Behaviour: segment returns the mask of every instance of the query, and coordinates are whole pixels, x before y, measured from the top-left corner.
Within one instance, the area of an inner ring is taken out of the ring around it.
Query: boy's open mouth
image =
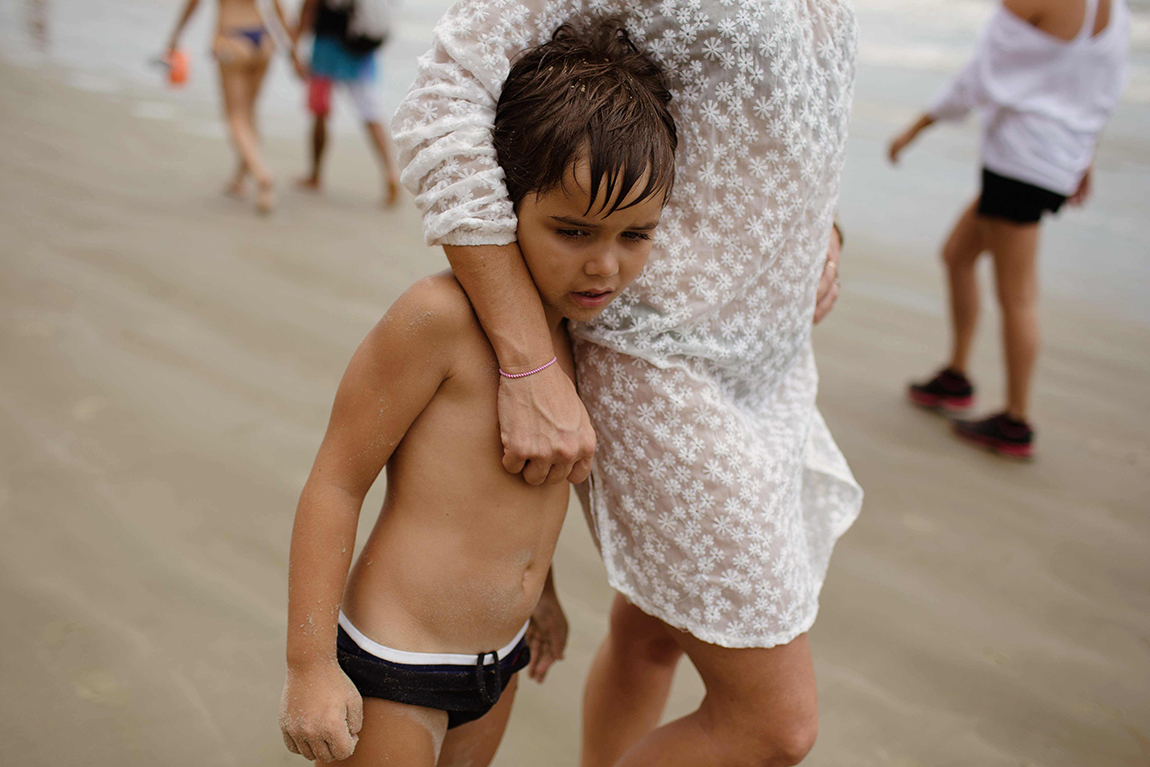
[[[588,291],[574,292],[571,294],[576,303],[588,308],[593,308],[601,306],[607,302],[614,293],[610,290],[603,290],[601,291]]]

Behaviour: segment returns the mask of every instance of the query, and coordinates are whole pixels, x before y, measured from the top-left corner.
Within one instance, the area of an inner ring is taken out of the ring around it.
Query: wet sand
[[[218,194],[232,161],[223,143],[133,115],[129,100],[80,92],[48,73],[0,64],[0,522],[0,735],[6,761],[27,765],[303,764],[283,748],[276,723],[283,668],[287,547],[294,504],[321,435],[338,377],[357,342],[410,280],[446,265],[440,253],[423,246],[411,200],[393,213],[377,209],[377,176],[361,140],[341,139],[330,170],[333,186],[318,199],[281,187],[281,209],[269,220]],[[824,414],[869,496],[862,516],[836,548],[813,638],[820,687],[821,733],[809,765],[1150,765],[1150,407],[1150,328],[1100,302],[1043,299],[1044,346],[1035,395],[1041,457],[1031,464],[1007,463],[954,443],[940,420],[903,404],[901,385],[937,361],[944,335],[939,276],[932,251],[850,207],[866,164],[853,164],[842,206],[849,237],[840,305],[817,334]],[[610,593],[580,514],[573,507],[556,559],[558,583],[572,627],[568,656],[542,687],[525,683],[497,765],[576,765],[581,681],[604,629]],[[987,316],[975,366],[988,407],[1001,395],[993,314]],[[271,138],[268,156],[284,177],[302,168],[302,145]],[[667,716],[692,710],[702,687],[684,667]],[[891,200],[916,212],[916,189],[896,189]],[[364,530],[381,499],[377,487],[365,507]]]

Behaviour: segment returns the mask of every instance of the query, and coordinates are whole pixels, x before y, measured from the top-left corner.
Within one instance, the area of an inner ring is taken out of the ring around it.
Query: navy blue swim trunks
[[[525,639],[526,625],[506,648],[473,656],[399,651],[380,645],[364,635],[340,612],[337,640],[337,655],[339,664],[363,697],[372,697],[448,712],[448,729],[479,719],[495,705],[515,674],[529,663],[530,652]]]

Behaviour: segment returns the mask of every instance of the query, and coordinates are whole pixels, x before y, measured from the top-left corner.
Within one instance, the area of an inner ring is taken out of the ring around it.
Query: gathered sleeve
[[[501,245],[514,242],[517,222],[491,140],[495,108],[512,59],[520,51],[548,40],[556,27],[577,10],[578,2],[549,3],[545,0],[463,0],[450,8],[435,27],[431,49],[419,59],[417,76],[394,117],[393,130],[403,169],[401,178],[424,216],[424,237],[430,245]]]
[[[959,74],[938,93],[928,106],[927,113],[937,120],[962,120],[973,108],[1018,106],[1042,91],[1045,65],[1058,57],[1058,50],[1044,43],[1029,24],[1001,6],[994,13],[981,34],[973,57]]]

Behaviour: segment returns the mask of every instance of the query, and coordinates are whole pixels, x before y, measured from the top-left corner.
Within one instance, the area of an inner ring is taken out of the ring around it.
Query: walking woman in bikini
[[[980,420],[955,420],[956,435],[1009,457],[1029,458],[1033,453],[1034,431],[1028,419],[1030,382],[1038,347],[1036,257],[1041,219],[1046,212],[1057,212],[1064,202],[1081,205],[1089,194],[1094,151],[1101,133],[1119,99],[1128,67],[1130,16],[1125,0],[1006,0],[990,19],[972,61],[936,98],[924,115],[891,142],[888,155],[893,163],[919,133],[939,120],[959,120],[976,106],[985,109],[981,194],[964,210],[943,248],[950,298],[952,334],[951,355],[947,365],[931,379],[911,384],[907,393],[915,404],[949,413],[972,407],[975,389],[967,376],[967,361],[980,309],[975,263],[988,250],[993,257],[997,294],[1002,313],[1008,399],[1004,410]]]
[[[271,212],[275,204],[273,178],[260,150],[255,117],[255,106],[273,51],[277,44],[292,54],[297,70],[302,70],[302,66],[294,56],[293,46],[286,32],[286,21],[279,0],[218,0],[217,28],[211,51],[219,66],[221,89],[227,126],[238,157],[236,172],[224,192],[239,199],[245,196],[247,175],[253,175],[257,185],[257,210],[265,214]],[[199,0],[187,0],[168,44],[169,55],[175,50],[183,30],[199,4]],[[266,18],[259,5],[269,6],[275,12]]]

